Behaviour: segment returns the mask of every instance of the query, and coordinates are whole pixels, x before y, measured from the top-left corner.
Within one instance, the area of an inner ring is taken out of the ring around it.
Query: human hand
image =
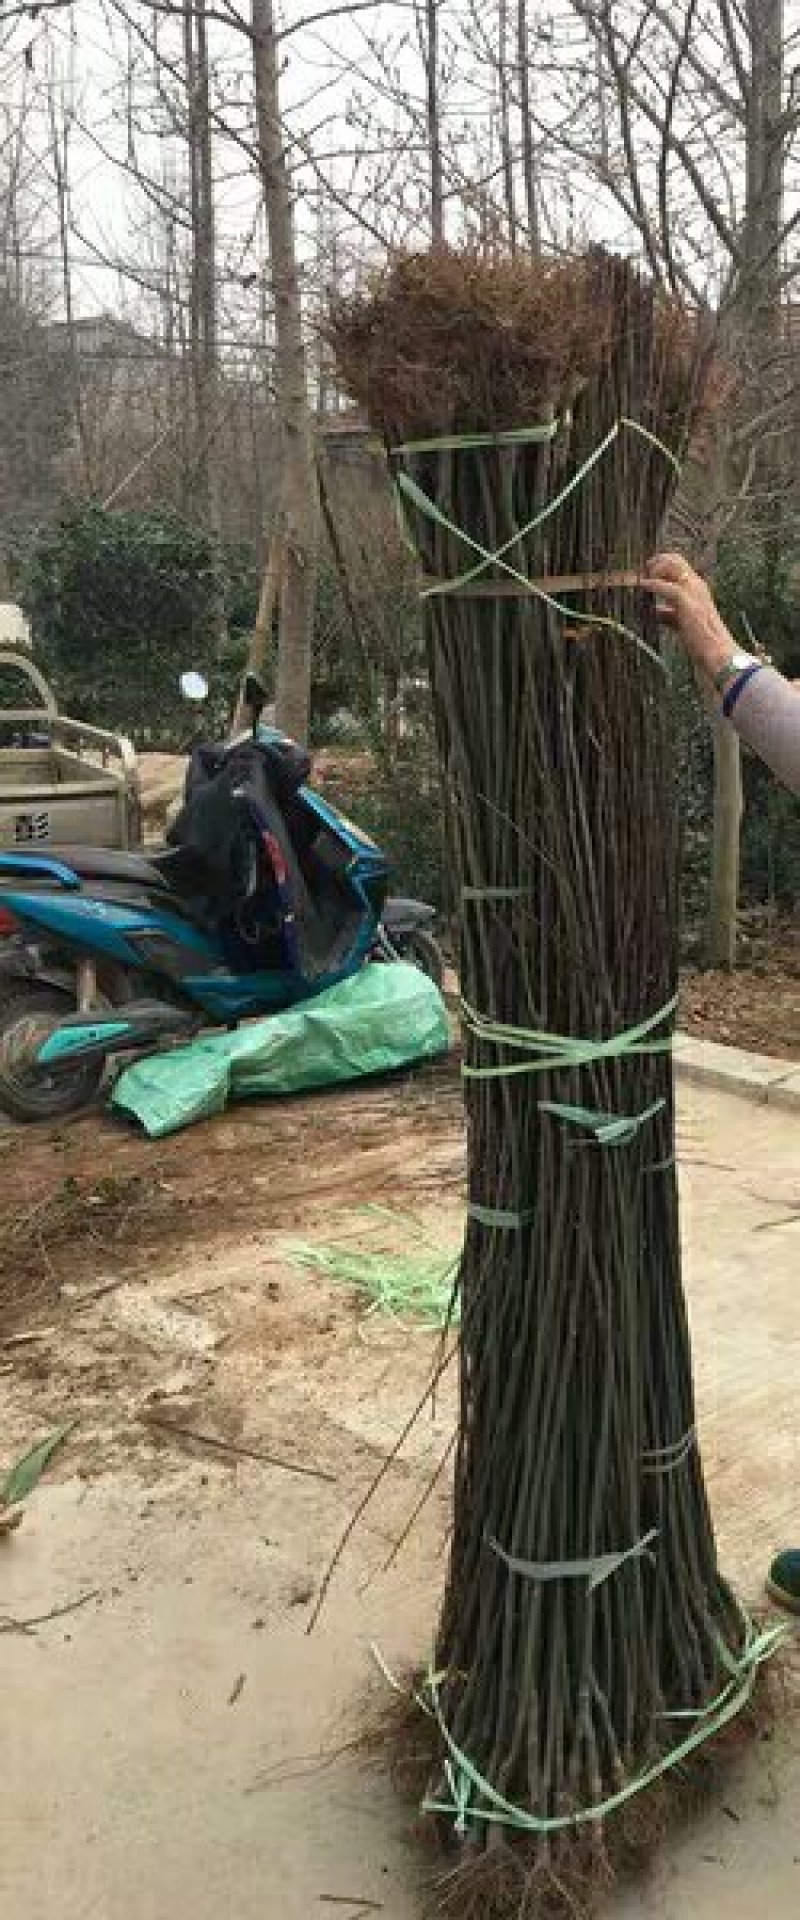
[[[711,679],[731,660],[738,649],[715,605],[710,589],[684,558],[674,553],[656,555],[648,564],[641,585],[655,596],[658,618],[671,626],[697,666]]]

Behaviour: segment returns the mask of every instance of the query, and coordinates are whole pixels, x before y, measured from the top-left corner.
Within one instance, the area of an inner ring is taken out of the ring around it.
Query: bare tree
[[[49,108],[52,162],[56,196],[61,263],[62,288],[69,362],[69,380],[77,441],[80,452],[83,481],[87,494],[92,492],[94,481],[91,441],[86,415],[81,366],[76,334],[72,276],[69,163],[69,145],[72,120],[63,89],[52,71],[49,93]]]
[[[549,137],[594,177],[609,205],[618,207],[658,281],[695,301],[710,300],[717,310],[720,351],[737,375],[736,403],[721,411],[712,434],[703,493],[695,498],[695,553],[713,575],[723,539],[746,520],[762,533],[776,497],[775,426],[789,374],[777,350],[782,294],[800,268],[792,243],[799,216],[784,213],[784,183],[799,126],[796,104],[784,98],[784,1],[682,0],[679,6],[653,0],[621,10],[608,0],[571,0],[572,10],[587,30],[587,61],[572,75],[569,110]],[[728,969],[735,963],[742,775],[738,743],[728,728],[714,718],[715,800],[707,956],[712,964]]]

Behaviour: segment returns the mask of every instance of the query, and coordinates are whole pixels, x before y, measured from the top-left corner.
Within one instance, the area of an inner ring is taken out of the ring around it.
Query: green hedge
[[[21,597],[32,626],[35,655],[52,681],[64,708],[93,723],[130,732],[139,744],[166,744],[186,733],[186,711],[177,686],[182,669],[196,668],[213,680],[220,657],[225,604],[225,579],[220,559],[210,537],[169,512],[112,513],[90,504],[67,512],[36,541],[25,568]]]
[[[217,545],[207,533],[169,512],[110,512],[91,504],[71,509],[43,532],[17,562],[15,589],[31,620],[36,656],[53,682],[62,706],[89,721],[128,732],[140,746],[172,746],[187,737],[187,714],[177,689],[181,671],[190,666],[206,674],[213,693],[206,717],[209,729],[224,728],[232,708],[258,606],[260,579],[259,557],[246,544]],[[360,653],[332,555],[324,547],[319,565],[312,651],[312,732],[317,741],[325,738],[338,711],[348,710],[368,736],[377,717],[370,707],[390,633],[400,660],[406,652],[415,665],[419,655],[419,618],[416,600],[393,577],[374,583],[358,608],[363,649]],[[274,649],[267,676],[269,696],[274,691]]]

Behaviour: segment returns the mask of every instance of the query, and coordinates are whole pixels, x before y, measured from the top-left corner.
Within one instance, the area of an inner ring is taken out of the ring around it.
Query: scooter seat
[[[168,891],[168,880],[155,864],[139,853],[109,849],[78,847],[54,847],[48,850],[82,879],[115,882]]]

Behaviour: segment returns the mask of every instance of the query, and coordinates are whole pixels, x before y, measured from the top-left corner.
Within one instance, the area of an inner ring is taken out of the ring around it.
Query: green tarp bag
[[[246,1023],[233,1032],[214,1033],[175,1050],[151,1056],[128,1067],[116,1081],[111,1104],[135,1117],[151,1137],[159,1137],[223,1110],[230,1099],[283,1095],[347,1082],[388,1072],[446,1053],[450,1039],[445,1003],[437,987],[417,967],[399,963],[365,965],[358,974],[288,1011]]]

